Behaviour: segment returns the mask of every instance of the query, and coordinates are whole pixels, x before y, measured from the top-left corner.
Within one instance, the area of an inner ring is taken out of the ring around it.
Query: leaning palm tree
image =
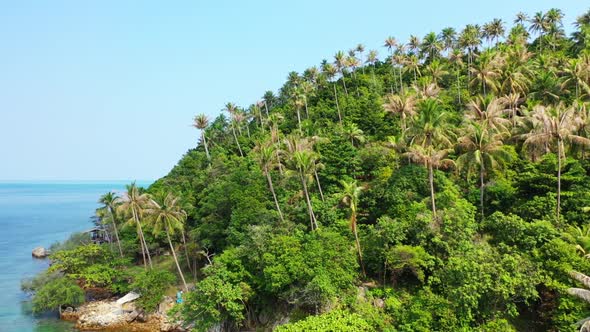
[[[108,192],[100,197],[99,202],[102,206],[100,209],[106,213],[109,217],[110,222],[112,223],[117,242],[119,252],[121,257],[123,257],[123,254],[120,242],[116,220],[116,210],[119,202],[119,198],[116,193],[112,192]]]
[[[148,220],[152,223],[154,235],[160,234],[163,229],[166,234],[169,245],[177,268],[185,289],[188,293],[188,288],[173,245],[171,240],[171,236],[176,231],[182,232],[184,228],[184,222],[187,216],[186,212],[180,207],[179,199],[170,193],[168,193],[164,196],[150,200],[150,205],[147,211],[149,216]]]
[[[431,145],[424,147],[424,146],[415,144],[408,149],[410,150],[403,155],[407,156],[411,160],[417,163],[422,164],[427,168],[431,200],[431,206],[434,220],[437,216],[435,199],[434,176],[434,169],[444,168],[448,168],[454,165],[454,162],[450,159],[446,158],[448,154],[453,150],[449,149],[438,149]]]
[[[144,265],[144,268],[147,268],[146,255],[151,269],[152,267],[152,262],[149,250],[144,234],[142,226],[142,219],[144,214],[150,203],[150,197],[145,193],[141,193],[134,181],[132,184],[126,186],[127,191],[125,196],[118,207],[116,212],[126,213],[129,217],[127,224],[132,225],[136,227],[141,247]]]
[[[240,154],[243,158],[244,155],[237,137],[235,127],[236,122],[235,118],[237,113],[239,112],[238,108],[235,104],[230,102],[226,104],[224,109],[223,110],[228,112],[230,115],[230,124],[234,138]]]
[[[473,122],[467,127],[467,132],[458,141],[458,145],[461,154],[456,161],[458,168],[466,169],[468,177],[472,170],[479,172],[480,188],[480,198],[481,218],[484,219],[484,203],[485,177],[488,172],[492,171],[502,165],[512,157],[503,147],[502,134],[496,132],[484,124]]]
[[[254,150],[256,157],[263,174],[266,178],[278,213],[281,221],[284,222],[284,218],[274,189],[272,178],[270,172],[276,164],[276,157],[278,153],[276,145],[271,142],[264,143],[258,143]]]
[[[205,135],[205,130],[207,127],[209,123],[208,117],[204,114],[200,114],[196,116],[195,116],[193,124],[193,126],[201,131],[201,139],[203,143],[205,149],[206,155],[209,161],[211,160]]]
[[[569,294],[577,297],[587,302],[590,302],[590,290],[586,289],[587,288],[590,288],[590,277],[582,273],[575,271],[571,271],[569,274],[572,278],[583,284],[586,288],[570,288],[566,289]],[[580,325],[580,332],[590,332],[590,317],[587,317],[577,323],[577,325]]]
[[[363,189],[362,187],[358,186],[356,181],[351,181],[349,182],[341,180],[340,183],[342,187],[342,202],[348,206],[350,210],[350,227],[355,237],[355,241],[356,247],[359,257],[359,262],[361,266],[363,274],[364,276],[366,274],[363,262],[362,252],[358,235],[357,226],[357,209],[361,192]]]
[[[565,143],[586,146],[590,146],[590,139],[577,135],[578,124],[575,114],[576,111],[574,107],[565,108],[563,104],[558,104],[557,106],[551,107],[538,106],[534,108],[532,115],[523,121],[523,126],[531,128],[531,131],[520,136],[524,140],[523,147],[526,150],[534,150],[540,148],[544,149],[545,153],[550,152],[552,148],[556,149],[558,162],[557,179],[557,197],[556,218],[559,222],[561,195],[561,168],[562,160],[565,156]]]

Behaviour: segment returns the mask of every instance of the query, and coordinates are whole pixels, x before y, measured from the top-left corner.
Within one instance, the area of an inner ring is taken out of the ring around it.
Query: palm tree
[[[113,192],[108,192],[100,197],[99,203],[103,205],[101,209],[107,213],[112,224],[116,238],[119,252],[121,257],[123,257],[123,254],[118,233],[118,227],[117,227],[115,211],[116,211],[120,198]]]
[[[171,235],[173,235],[175,231],[179,231],[183,232],[184,226],[184,221],[186,220],[187,214],[180,206],[178,198],[168,192],[166,195],[156,199],[152,199],[148,210],[149,216],[148,220],[152,223],[154,235],[160,234],[163,228],[164,230],[177,268],[185,289],[188,293],[188,288],[181,268],[180,267],[174,247],[171,240]]]
[[[445,168],[451,167],[455,162],[445,157],[453,150],[449,149],[438,149],[431,145],[425,147],[421,145],[415,144],[410,147],[409,151],[404,154],[406,156],[411,160],[417,163],[423,164],[427,169],[431,200],[431,206],[434,220],[437,216],[435,198],[434,180],[433,177],[434,169]]]
[[[301,182],[303,191],[305,198],[310,219],[311,230],[314,230],[318,228],[317,220],[313,208],[309,192],[309,182],[313,180],[311,176],[313,172],[315,175],[317,158],[316,153],[311,150],[311,143],[308,141],[293,135],[284,140],[289,154],[290,168],[296,172],[297,176]]]
[[[239,111],[237,106],[233,103],[232,104],[231,102],[226,104],[224,109],[223,110],[228,112],[230,115],[230,124],[234,138],[240,154],[242,157],[244,156],[240,145],[237,137],[235,127],[236,119],[236,115]]]
[[[397,45],[397,41],[394,37],[390,36],[389,37],[385,39],[384,45],[388,50],[390,54],[389,59],[390,57],[391,64],[391,68],[392,78],[395,82],[395,73],[393,65],[394,64],[393,57],[393,52],[395,48]],[[393,93],[393,85],[391,85],[391,93]]]
[[[127,192],[117,209],[117,210],[130,216],[127,223],[136,227],[141,247],[144,265],[147,269],[146,256],[149,263],[150,268],[152,268],[152,262],[149,250],[144,234],[142,226],[142,219],[145,212],[149,207],[150,197],[145,193],[141,193],[139,188],[136,185],[134,181],[132,184],[126,186]]]
[[[445,112],[439,102],[433,99],[427,99],[418,105],[418,113],[408,130],[408,135],[411,139],[409,144],[416,144],[426,148],[436,146],[444,148],[452,146],[450,138],[452,134],[447,123],[447,117],[448,113]]]
[[[375,69],[375,65],[378,59],[378,52],[375,50],[370,50],[367,56],[366,63],[370,64],[371,66],[371,73],[374,86],[375,84],[376,86]]]
[[[322,70],[326,76],[328,80],[328,81],[332,81],[338,72],[336,67],[326,61],[324,61],[322,65]],[[337,109],[340,126],[342,126],[342,117],[340,109],[338,100],[338,96],[336,86],[336,82],[333,81],[333,89],[335,101]]]
[[[453,49],[449,54],[449,62],[453,64],[455,68],[454,69],[456,75],[456,79],[457,91],[458,102],[461,103],[461,90],[460,77],[461,69],[463,66],[463,54],[460,49]]]
[[[498,79],[500,75],[500,67],[502,64],[502,59],[494,53],[489,51],[487,51],[478,55],[478,60],[470,69],[470,73],[474,75],[470,83],[475,86],[481,85],[484,95],[487,95],[487,89],[491,89],[495,93],[498,89]]]
[[[510,121],[503,116],[506,112],[505,98],[498,98],[491,96],[480,96],[478,95],[467,104],[469,112],[465,115],[467,119],[476,122],[489,129],[500,133],[501,134],[508,134],[510,129]]]
[[[524,139],[523,149],[528,149],[543,148],[545,153],[550,152],[552,145],[557,151],[558,166],[557,175],[557,197],[556,218],[559,222],[561,195],[561,168],[562,160],[565,156],[565,152],[564,143],[586,146],[590,146],[590,139],[575,134],[578,128],[578,124],[576,120],[575,111],[574,107],[565,108],[563,104],[551,107],[538,106],[534,108],[532,115],[525,120],[525,124],[533,129],[529,132],[520,136]],[[526,122],[530,122],[533,124],[526,124]]]
[[[439,40],[434,32],[429,32],[424,38],[422,42],[421,49],[422,54],[428,55],[428,60],[433,61],[443,47]]]
[[[255,148],[256,158],[263,173],[266,178],[274,201],[281,221],[284,222],[283,216],[274,188],[271,174],[270,173],[271,169],[277,164],[275,159],[278,153],[276,147],[276,145],[271,142],[268,143],[258,143]]]
[[[364,64],[363,58],[363,54],[365,50],[365,46],[363,44],[359,43],[354,50],[360,54],[360,65],[361,63],[363,74],[365,73],[364,70],[364,66],[362,66],[363,62]]]
[[[357,226],[357,209],[360,195],[363,189],[362,187],[358,186],[356,181],[351,181],[349,182],[341,180],[340,183],[342,187],[342,202],[347,205],[350,209],[350,227],[355,237],[355,243],[359,258],[359,262],[362,269],[363,275],[366,275],[362,256],[362,252],[358,235]]]
[[[205,130],[209,124],[209,120],[205,114],[200,114],[196,116],[195,116],[193,124],[193,126],[201,131],[201,139],[205,148],[206,155],[209,161],[211,160],[205,135]]]
[[[459,138],[458,142],[458,146],[462,154],[457,158],[456,163],[459,168],[467,169],[468,178],[471,170],[475,169],[479,172],[480,188],[480,198],[481,218],[484,219],[484,203],[485,177],[486,173],[493,170],[510,159],[510,155],[503,147],[502,134],[496,132],[492,129],[483,124],[475,122],[471,122],[465,135]]]
[[[439,59],[436,59],[432,61],[424,68],[425,73],[431,77],[433,83],[436,85],[448,74],[446,67]]]
[[[567,291],[569,294],[577,297],[587,302],[590,302],[590,290],[583,288],[568,288]],[[571,271],[569,274],[572,278],[583,284],[586,288],[590,288],[590,278],[586,275],[576,271]],[[590,317],[587,317],[576,324],[580,325],[580,332],[590,332]]]
[[[345,91],[346,95],[348,95],[348,93],[345,80],[345,70],[347,66],[347,58],[344,52],[340,51],[338,51],[335,55],[334,57],[335,61],[335,66],[340,73],[342,77],[343,86]]]
[[[442,47],[445,51],[449,51],[454,49],[455,48],[456,40],[456,31],[455,29],[451,27],[447,27],[442,30],[438,37],[442,43]]]
[[[416,106],[417,102],[416,95],[408,91],[407,92],[397,95],[390,94],[386,96],[386,102],[383,106],[386,112],[389,112],[395,114],[399,114],[401,121],[401,129],[403,133],[407,128],[407,119],[413,117],[416,113]]]
[[[350,139],[352,146],[355,147],[355,142],[357,142],[361,144],[365,142],[365,138],[364,133],[355,123],[348,123],[345,127],[344,125],[343,131],[344,135],[349,139]]]

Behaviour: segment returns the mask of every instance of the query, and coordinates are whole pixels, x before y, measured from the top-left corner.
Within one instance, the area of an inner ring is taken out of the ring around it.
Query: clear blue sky
[[[567,29],[576,16],[588,9],[588,3],[579,0],[549,1],[390,1],[103,1],[56,1],[0,1],[0,180],[102,180],[155,179],[166,174],[184,153],[197,143],[197,131],[190,126],[193,115],[203,112],[214,118],[226,102],[232,101],[245,106],[255,101],[267,90],[277,91],[290,71],[302,71],[326,58],[331,59],[336,50],[347,50],[360,42],[385,54],[381,45],[388,34],[404,41],[411,33],[421,36],[448,26],[460,28],[469,23],[483,23],[497,17],[511,23],[515,13],[521,10],[529,14],[556,6],[565,12]]]

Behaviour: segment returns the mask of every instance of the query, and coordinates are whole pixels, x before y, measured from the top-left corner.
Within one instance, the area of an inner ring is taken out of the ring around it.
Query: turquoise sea
[[[36,260],[31,257],[31,250],[37,246],[49,247],[52,243],[66,239],[71,233],[92,228],[91,218],[97,206],[99,196],[109,191],[123,192],[126,183],[122,182],[105,183],[87,182],[37,183],[16,182],[0,183],[0,254],[0,332],[35,332],[72,331],[71,326],[56,319],[55,315],[33,316],[29,313],[29,297],[20,290],[20,280],[31,276],[48,267],[48,260]],[[137,183],[144,186],[150,183]]]

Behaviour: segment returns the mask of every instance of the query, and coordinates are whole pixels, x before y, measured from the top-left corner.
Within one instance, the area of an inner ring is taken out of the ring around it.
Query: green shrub
[[[32,304],[32,309],[34,313],[39,313],[45,311],[57,310],[62,306],[76,306],[84,302],[85,298],[84,292],[74,281],[62,276],[52,279],[36,291],[33,297]]]
[[[349,332],[376,331],[361,315],[341,310],[333,310],[331,312],[315,316],[310,316],[300,321],[279,326],[275,331],[278,332],[304,332],[313,331],[320,332],[324,331],[326,332],[330,331]]]
[[[166,270],[153,269],[144,271],[135,276],[133,283],[132,283],[130,287],[142,295],[136,302],[138,306],[149,312],[154,311],[162,300],[166,290],[170,286],[176,281],[175,275]]]

